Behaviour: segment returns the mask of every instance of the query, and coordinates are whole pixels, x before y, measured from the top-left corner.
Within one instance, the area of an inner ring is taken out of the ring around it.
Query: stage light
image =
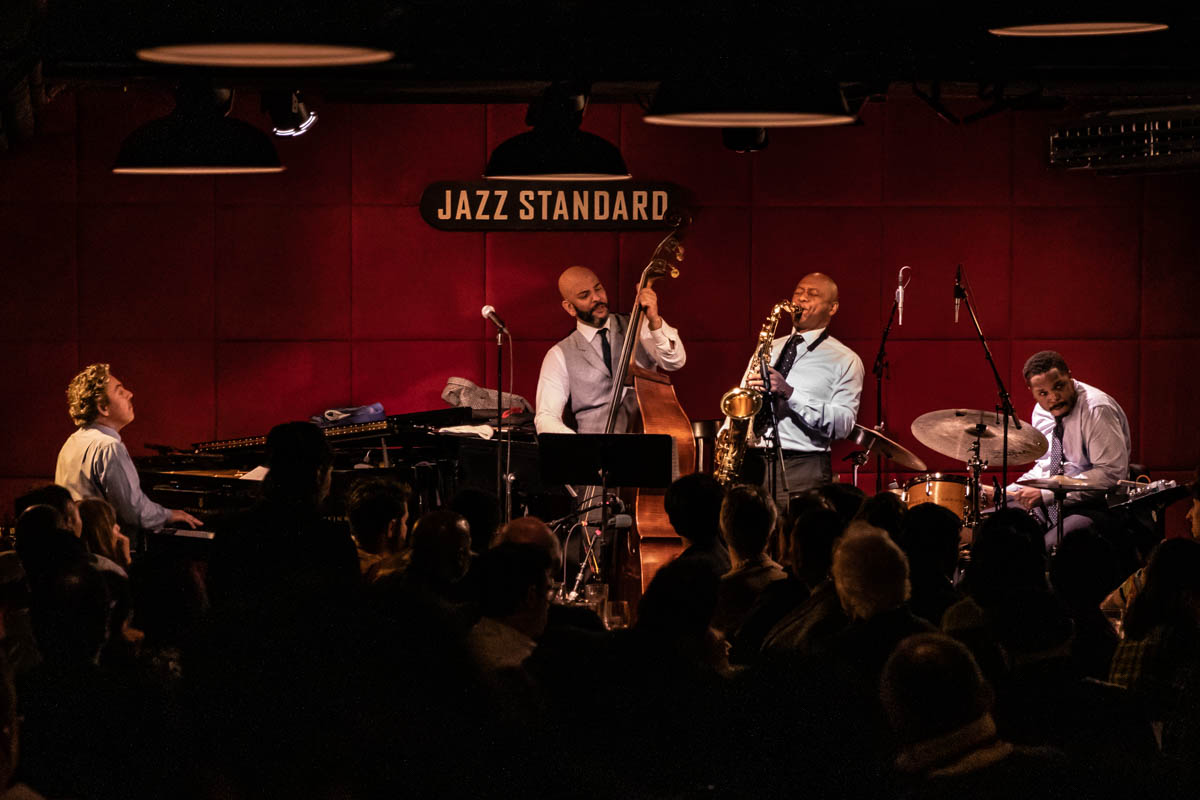
[[[741,75],[715,75],[709,74],[666,80],[660,86],[643,121],[651,124],[694,127],[742,128],[804,127],[851,124],[856,121],[837,82],[826,77],[799,79],[754,79]]]
[[[262,95],[262,108],[272,119],[274,135],[285,137],[293,137],[302,135],[312,128],[318,118],[316,113],[308,108],[299,91],[265,90]]]

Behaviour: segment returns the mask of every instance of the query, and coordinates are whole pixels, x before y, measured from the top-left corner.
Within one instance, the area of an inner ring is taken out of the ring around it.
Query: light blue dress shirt
[[[810,352],[806,348],[821,336],[824,328],[798,334],[804,341],[797,346],[796,359],[786,379],[794,391],[785,404],[776,405],[780,418],[780,439],[782,449],[804,452],[829,452],[832,440],[847,438],[852,431],[860,405],[864,373],[863,363],[855,352],[835,338],[828,337]],[[775,364],[790,335],[773,340],[771,364]],[[764,447],[771,439],[770,428],[758,444]]]
[[[117,431],[102,425],[91,424],[80,427],[67,440],[58,454],[55,482],[69,490],[75,500],[90,498],[103,498],[113,506],[120,524],[154,530],[161,528],[169,518],[171,511],[147,498],[140,488],[140,480],[128,451]]]

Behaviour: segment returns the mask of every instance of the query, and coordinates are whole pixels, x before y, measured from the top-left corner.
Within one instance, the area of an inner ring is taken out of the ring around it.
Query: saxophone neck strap
[[[827,326],[822,332],[812,343],[807,345],[806,352],[811,352],[817,348],[822,342],[830,336],[830,331]]]

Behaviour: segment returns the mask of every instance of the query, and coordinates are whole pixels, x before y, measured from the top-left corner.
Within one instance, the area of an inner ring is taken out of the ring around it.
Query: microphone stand
[[[882,334],[879,350],[872,369],[876,384],[877,412],[878,423],[875,429],[882,433],[885,429],[885,418],[883,400],[883,385],[884,375],[889,366],[886,355],[886,345],[892,324],[898,310],[898,299],[894,298],[887,322]],[[884,455],[880,451],[876,454],[877,462],[877,468],[876,493],[883,492],[883,467]],[[856,479],[855,484],[857,486],[857,464],[855,470]]]
[[[496,432],[497,455],[496,460],[496,481],[498,512],[498,518],[502,526],[509,520],[507,512],[510,508],[508,497],[510,485],[506,478],[504,466],[503,423],[503,331],[497,329],[496,336],[497,368],[497,409]]]
[[[772,443],[773,457],[768,465],[769,475],[770,494],[773,501],[778,502],[776,498],[778,481],[781,474],[785,494],[790,495],[790,488],[788,484],[783,459],[778,419],[774,402],[778,394],[770,389],[770,373],[766,359],[759,360],[760,372],[764,387],[763,402],[767,404],[769,409],[769,416],[772,432]],[[788,509],[785,503],[785,511]]]
[[[969,295],[961,285],[955,285],[955,298],[965,301],[967,309],[983,348],[986,359],[992,371],[997,387],[1000,403],[996,409],[1004,414],[1003,425],[1003,437],[1002,480],[1003,486],[1007,487],[1009,420],[1011,415],[1013,425],[1018,431],[1022,428],[1012,405],[1010,395],[996,366]]]

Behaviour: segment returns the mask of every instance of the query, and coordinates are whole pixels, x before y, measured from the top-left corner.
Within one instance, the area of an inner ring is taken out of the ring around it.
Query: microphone
[[[956,324],[959,319],[959,315],[961,300],[961,288],[962,266],[963,265],[959,264],[956,271],[954,305],[954,320]]]
[[[499,330],[502,334],[510,335],[509,332],[501,318],[497,314],[495,309],[491,304],[483,306],[480,313],[482,317],[491,321]]]
[[[611,518],[610,518],[608,523],[610,528],[619,529],[626,529],[632,527],[633,523],[632,515],[627,514],[618,514]]]
[[[903,321],[904,299],[905,290],[904,271],[911,268],[906,265],[899,270],[898,277],[898,287],[895,294],[895,298],[897,306],[898,316],[898,325],[902,327]]]

